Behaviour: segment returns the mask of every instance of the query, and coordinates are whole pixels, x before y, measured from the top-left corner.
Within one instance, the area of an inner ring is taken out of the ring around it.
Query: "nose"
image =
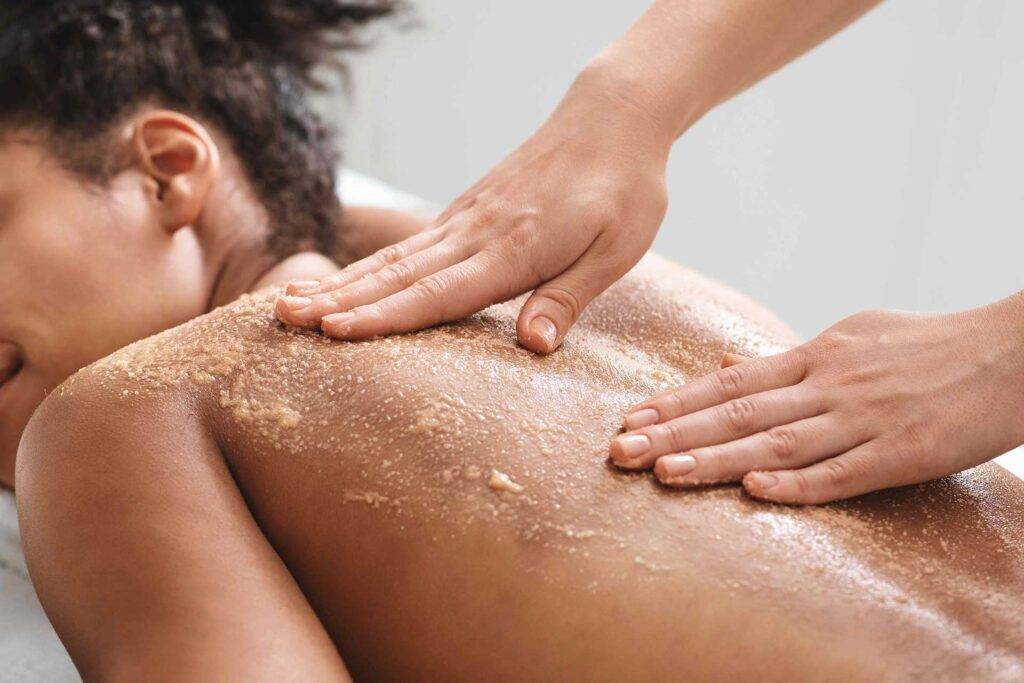
[[[4,384],[16,374],[20,370],[22,363],[22,359],[17,347],[13,343],[0,341],[0,387]]]

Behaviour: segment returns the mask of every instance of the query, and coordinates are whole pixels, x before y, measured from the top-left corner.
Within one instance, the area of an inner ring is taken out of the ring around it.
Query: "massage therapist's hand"
[[[658,479],[669,486],[684,487],[741,480],[747,492],[757,498],[785,503],[812,504],[837,500],[880,489],[926,481],[974,466],[1024,444],[1024,293],[990,306],[954,315],[914,315],[891,312],[865,312],[846,319],[808,343],[780,355],[741,362],[727,356],[722,370],[633,407],[624,422],[629,431],[615,439],[610,449],[614,462],[623,468],[653,468]]]
[[[651,244],[666,209],[664,174],[672,133],[662,130],[641,108],[585,70],[548,121],[535,134],[459,198],[427,230],[353,264],[319,283],[293,283],[276,306],[281,321],[297,326],[320,327],[329,337],[357,339],[415,330],[468,316],[487,306],[535,289],[521,310],[516,331],[520,344],[542,354],[556,349],[587,304],[635,265]]]
[[[295,283],[277,303],[277,315],[287,324],[321,328],[332,337],[356,339],[418,329],[469,315],[489,305],[535,289],[519,315],[516,334],[524,347],[547,353],[558,347],[586,304],[634,265],[651,243],[666,210],[664,171],[670,144],[706,112],[827,38],[880,0],[656,0],[626,32],[591,61],[547,122],[528,140],[453,203],[428,230],[344,269],[321,283]]]

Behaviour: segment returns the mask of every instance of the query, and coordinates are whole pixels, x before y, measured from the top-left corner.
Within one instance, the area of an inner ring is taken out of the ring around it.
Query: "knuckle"
[[[833,458],[824,462],[823,466],[827,482],[831,489],[843,489],[852,481],[853,473],[850,466],[841,459]]]
[[[526,221],[510,230],[505,239],[510,250],[514,253],[521,253],[530,251],[536,245],[536,234],[535,225],[531,222]]]
[[[832,331],[826,331],[809,343],[809,347],[814,351],[813,356],[817,360],[831,356],[845,349],[849,341],[846,336],[838,332]]]
[[[602,227],[607,227],[615,225],[621,221],[622,215],[621,205],[615,198],[609,197],[606,193],[602,193],[589,199],[586,203],[586,207],[583,213],[588,223]]]
[[[897,453],[901,460],[919,460],[924,458],[931,450],[930,444],[924,429],[918,425],[911,423],[901,426],[898,433],[898,448]]]
[[[742,458],[727,445],[716,445],[692,449],[687,452],[695,458],[700,468],[699,473],[699,478],[702,483],[712,484],[733,481],[739,478],[749,470]]]
[[[794,429],[787,426],[773,428],[767,431],[766,434],[768,449],[772,456],[778,461],[783,462],[789,460],[796,454],[798,442]]]
[[[841,392],[846,395],[856,396],[859,403],[869,403],[875,398],[884,398],[885,396],[874,390],[882,376],[877,369],[866,364],[848,363],[832,363],[827,367],[821,367],[818,371],[808,378],[808,386],[818,391],[820,395],[837,395]]]
[[[679,422],[673,420],[661,425],[661,429],[667,442],[672,450],[683,450],[685,446],[685,432]]]
[[[661,414],[682,415],[686,413],[686,403],[683,391],[673,391],[663,397],[662,404],[665,409]]]
[[[398,261],[387,266],[378,271],[375,276],[379,283],[389,288],[403,289],[409,286],[414,280],[414,275],[410,266],[404,261]]]
[[[579,295],[564,287],[548,286],[543,288],[542,292],[545,297],[554,302],[557,306],[563,310],[569,320],[574,321],[578,319],[583,309],[583,303]]]
[[[793,488],[795,489],[795,500],[799,502],[807,502],[813,499],[813,494],[812,487],[805,474],[801,471],[797,471],[792,473]]]
[[[504,281],[506,286],[505,298],[511,298],[521,293],[521,289],[516,289],[523,267],[529,269],[532,263],[532,259],[521,257],[514,248],[509,248],[506,242],[498,242],[486,246],[477,253],[482,272],[488,272],[491,277]]]
[[[722,397],[727,399],[731,399],[737,396],[742,392],[745,376],[745,372],[740,370],[738,366],[724,368],[716,372],[714,376],[717,382],[717,387]]]
[[[325,290],[336,287],[343,283],[346,279],[346,278],[350,273],[349,267],[347,267],[333,274],[328,276],[321,281],[321,288]]]
[[[447,291],[446,283],[442,277],[435,273],[424,277],[416,281],[411,287],[415,296],[425,301],[438,301]]]
[[[404,256],[404,248],[399,244],[392,244],[380,249],[377,253],[377,258],[380,263],[385,266],[393,264],[401,260]]]
[[[752,402],[746,399],[733,399],[722,405],[721,412],[724,421],[727,427],[735,431],[745,431],[749,429],[753,423],[756,412],[756,410]]]
[[[479,203],[473,207],[471,216],[469,222],[471,227],[475,229],[481,229],[489,227],[498,220],[502,213],[502,208],[498,201],[492,200],[483,203]]]
[[[840,369],[835,371],[830,379],[833,384],[843,387],[853,387],[864,383],[869,380],[867,373],[862,369],[854,367]]]
[[[806,369],[809,363],[813,358],[813,349],[811,345],[806,342],[788,350],[786,353],[794,358],[796,363],[806,371]]]

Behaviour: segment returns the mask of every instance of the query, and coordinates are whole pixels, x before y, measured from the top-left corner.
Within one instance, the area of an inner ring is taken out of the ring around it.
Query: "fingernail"
[[[749,474],[748,477],[755,489],[761,490],[765,490],[775,486],[778,482],[778,478],[774,475],[766,473],[755,472]]]
[[[656,409],[650,408],[645,408],[629,414],[625,417],[625,425],[628,430],[634,430],[657,423],[660,418],[660,414]]]
[[[288,309],[293,312],[296,312],[307,307],[313,303],[312,298],[287,295],[281,297],[281,300]]]
[[[647,435],[641,434],[633,434],[621,436],[615,439],[614,444],[618,445],[618,449],[620,456],[617,460],[622,461],[628,461],[634,459],[647,452],[651,445],[650,439]]]
[[[655,471],[659,479],[666,482],[671,483],[671,479],[681,477],[689,473],[695,469],[697,463],[694,457],[690,455],[669,455],[661,458],[657,461]]]
[[[352,310],[328,315],[323,317],[321,323],[321,327],[329,326],[333,328],[332,332],[341,333],[347,332],[348,323],[356,316]]]
[[[289,283],[289,288],[290,288],[296,291],[302,291],[316,289],[321,285],[321,282],[317,280],[301,280],[299,281],[294,281]]]
[[[548,318],[544,316],[538,315],[529,323],[529,329],[532,336],[540,338],[544,343],[546,350],[553,350],[557,334],[557,329],[552,321]]]

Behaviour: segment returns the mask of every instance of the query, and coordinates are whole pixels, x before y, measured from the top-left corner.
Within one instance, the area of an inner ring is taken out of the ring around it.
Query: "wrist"
[[[1009,321],[1008,332],[1017,350],[1018,369],[1024,385],[1024,290],[1009,297],[1005,301],[1007,308],[1007,316]]]
[[[638,60],[620,58],[612,49],[601,54],[586,65],[570,87],[570,96],[597,99],[605,102],[607,106],[618,107],[628,116],[633,118],[638,128],[651,137],[667,152],[678,137],[697,121],[708,109],[699,104],[699,98],[688,95],[677,95],[660,86],[658,80],[645,70],[643,63]]]
[[[1024,290],[990,305],[977,310],[986,317],[995,333],[995,343],[997,348],[1005,349],[1001,359],[1006,364],[1011,373],[1019,379],[1020,386],[1024,386]]]

